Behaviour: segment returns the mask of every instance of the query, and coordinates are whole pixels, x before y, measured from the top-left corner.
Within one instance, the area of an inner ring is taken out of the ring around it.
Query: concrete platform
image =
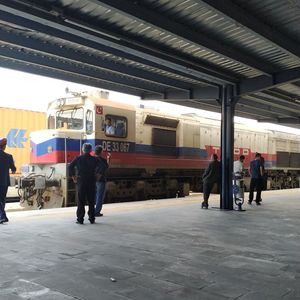
[[[78,225],[74,223],[75,217],[75,208],[32,211],[9,212],[10,223],[0,226],[1,249],[0,254],[0,300],[34,299],[55,300],[99,300],[194,299],[226,299],[253,300],[300,299],[300,190],[263,192],[263,203],[261,207],[246,205],[247,212],[221,211],[215,209],[201,210],[200,205],[200,196],[193,196],[182,199],[176,199],[105,205],[104,210],[105,216],[97,219],[97,224]],[[218,205],[218,197],[214,196],[210,204]]]

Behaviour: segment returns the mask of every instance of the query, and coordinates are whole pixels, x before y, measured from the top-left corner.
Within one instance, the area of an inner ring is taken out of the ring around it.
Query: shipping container
[[[38,112],[8,108],[0,108],[0,138],[7,138],[7,143],[6,152],[13,155],[14,160],[17,168],[17,173],[20,173],[21,166],[29,163],[30,155],[30,133],[37,130],[46,129],[46,113],[42,112]]]

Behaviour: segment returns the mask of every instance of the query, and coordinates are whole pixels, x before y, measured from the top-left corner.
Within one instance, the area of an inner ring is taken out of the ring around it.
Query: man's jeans
[[[96,201],[95,214],[99,214],[101,212],[104,198],[105,194],[105,182],[96,182],[96,193],[95,197]]]

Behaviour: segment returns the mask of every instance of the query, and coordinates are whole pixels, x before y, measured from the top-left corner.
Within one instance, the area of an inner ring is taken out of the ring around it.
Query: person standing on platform
[[[205,171],[202,178],[203,178],[203,194],[204,200],[202,203],[202,208],[208,208],[208,200],[211,192],[214,186],[214,184],[217,184],[219,188],[220,178],[221,168],[221,164],[218,160],[218,158],[217,154],[212,154],[211,159],[211,161]]]
[[[238,176],[242,177],[244,168],[244,164],[245,156],[243,155],[242,154],[239,158],[239,160],[234,161],[234,164],[233,169],[234,175],[238,175]]]
[[[105,194],[106,177],[105,176],[106,170],[108,169],[110,162],[111,155],[109,152],[107,155],[107,159],[105,159],[101,156],[103,148],[99,145],[98,144],[95,148],[95,156],[98,161],[96,172],[96,191],[95,198],[96,202],[95,211],[95,216],[98,217],[104,216],[101,212]]]
[[[72,177],[73,181],[77,186],[78,201],[77,206],[77,224],[84,224],[85,207],[85,203],[87,199],[89,208],[88,213],[90,223],[93,224],[95,223],[95,177],[97,164],[97,160],[93,155],[91,157],[92,145],[88,143],[84,143],[82,147],[83,154],[75,158],[71,163],[69,167],[69,175]]]
[[[265,160],[263,156],[261,156],[261,166],[262,170],[261,187],[261,192],[267,189],[267,183],[268,175],[266,171],[265,170]],[[260,195],[260,201],[258,202],[262,202],[262,199]]]
[[[244,183],[243,179],[244,175],[244,164],[245,156],[243,155],[242,154],[239,158],[239,160],[234,161],[233,168],[233,187],[234,185],[237,189],[234,193],[234,199],[244,199]]]
[[[8,187],[10,184],[9,169],[12,173],[16,173],[16,168],[13,160],[13,156],[5,152],[6,147],[7,143],[7,139],[6,138],[2,138],[1,140],[0,138],[0,225],[9,221],[6,214],[5,210],[6,198]]]
[[[256,199],[255,201],[257,205],[260,205],[261,195],[262,183],[263,169],[261,161],[261,154],[256,152],[255,156],[255,160],[250,161],[250,174],[251,178],[250,185],[249,199],[248,204],[250,204],[251,206],[254,196],[254,191],[256,188]]]

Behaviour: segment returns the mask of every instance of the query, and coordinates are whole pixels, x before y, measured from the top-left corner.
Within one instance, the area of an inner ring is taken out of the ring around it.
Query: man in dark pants
[[[75,158],[71,163],[69,167],[69,174],[77,185],[78,200],[77,207],[77,224],[84,224],[85,206],[86,198],[88,203],[89,208],[88,213],[90,223],[93,224],[95,223],[95,173],[97,165],[97,161],[95,157],[90,154],[92,150],[92,144],[85,143],[82,147],[83,154]]]
[[[2,138],[4,139],[0,139],[0,224],[2,224],[9,221],[6,215],[5,208],[5,204],[7,191],[10,184],[9,169],[14,173],[16,172],[16,167],[15,167],[12,155],[8,154],[4,152],[6,148],[7,141],[6,138]]]
[[[105,194],[105,190],[106,180],[105,173],[109,166],[111,156],[109,152],[107,155],[107,159],[105,159],[101,156],[103,148],[99,145],[98,144],[95,148],[95,156],[98,161],[98,163],[96,173],[97,173],[96,178],[96,192],[95,197],[96,201],[95,214],[96,217],[100,217],[104,215],[101,212],[104,198]]]
[[[260,205],[261,196],[262,184],[263,168],[261,160],[261,154],[256,152],[255,159],[250,162],[250,174],[251,178],[250,185],[249,199],[248,204],[252,204],[253,199],[254,195],[254,190],[256,187],[256,205]]]
[[[213,154],[211,157],[211,161],[205,171],[203,175],[203,194],[204,200],[202,203],[202,208],[208,208],[208,200],[215,183],[219,185],[220,179],[221,164],[218,160],[218,158],[217,154]]]

